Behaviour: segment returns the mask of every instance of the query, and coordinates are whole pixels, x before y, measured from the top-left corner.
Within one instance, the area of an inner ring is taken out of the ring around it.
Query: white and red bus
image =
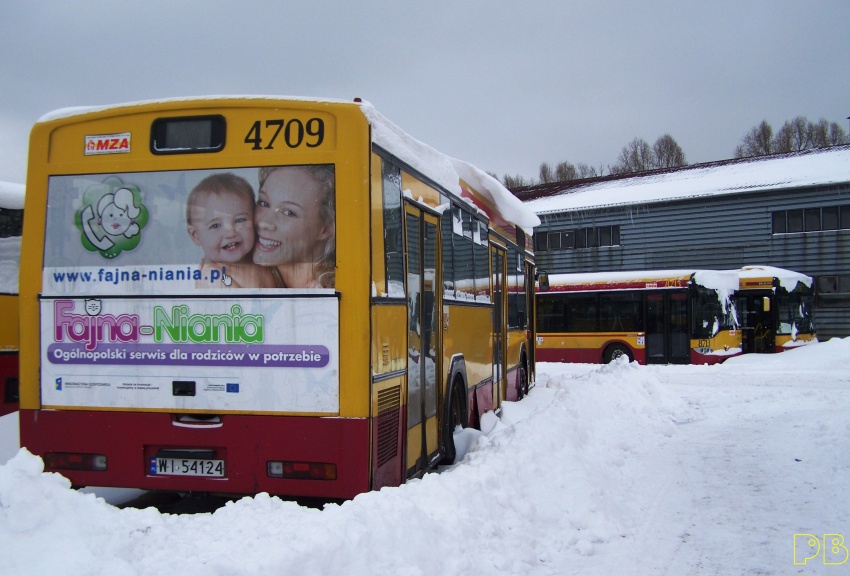
[[[741,333],[738,329],[733,297],[739,283],[737,271],[668,270],[577,274],[541,275],[537,296],[537,361],[606,363],[623,356],[643,364],[714,364],[741,352]]]

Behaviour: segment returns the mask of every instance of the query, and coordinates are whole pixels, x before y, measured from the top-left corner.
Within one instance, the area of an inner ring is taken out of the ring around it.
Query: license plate
[[[162,458],[152,457],[150,460],[150,475],[157,475],[184,476],[207,477],[224,477],[224,460],[198,459]]]

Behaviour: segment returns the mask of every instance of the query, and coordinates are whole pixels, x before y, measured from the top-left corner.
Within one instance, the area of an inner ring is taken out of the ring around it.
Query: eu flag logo
[[[237,383],[227,383],[226,386],[226,392],[229,393],[239,393],[239,384]]]

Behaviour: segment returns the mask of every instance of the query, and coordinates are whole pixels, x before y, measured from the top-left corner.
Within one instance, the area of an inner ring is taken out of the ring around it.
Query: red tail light
[[[44,454],[43,460],[46,468],[55,469],[101,471],[107,470],[107,455],[77,453],[55,452],[48,452]]]
[[[268,476],[288,479],[307,480],[337,480],[337,475],[336,465],[331,463],[303,462],[285,461],[270,461],[266,463]]]

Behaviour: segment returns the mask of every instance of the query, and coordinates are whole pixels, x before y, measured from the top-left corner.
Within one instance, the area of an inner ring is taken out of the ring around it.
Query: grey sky
[[[765,118],[776,128],[796,115],[839,122],[847,130],[850,113],[850,0],[715,0],[691,5],[680,0],[613,1],[603,0],[412,2],[401,0],[344,1],[148,0],[143,2],[3,0],[0,11],[0,181],[24,182],[29,129],[41,115],[59,108],[192,95],[269,94],[368,100],[409,134],[447,154],[471,162],[487,171],[536,178],[540,162],[568,161],[596,166],[614,164],[622,147],[637,136],[651,142],[669,132],[683,148],[690,164],[731,157],[744,132]]]

